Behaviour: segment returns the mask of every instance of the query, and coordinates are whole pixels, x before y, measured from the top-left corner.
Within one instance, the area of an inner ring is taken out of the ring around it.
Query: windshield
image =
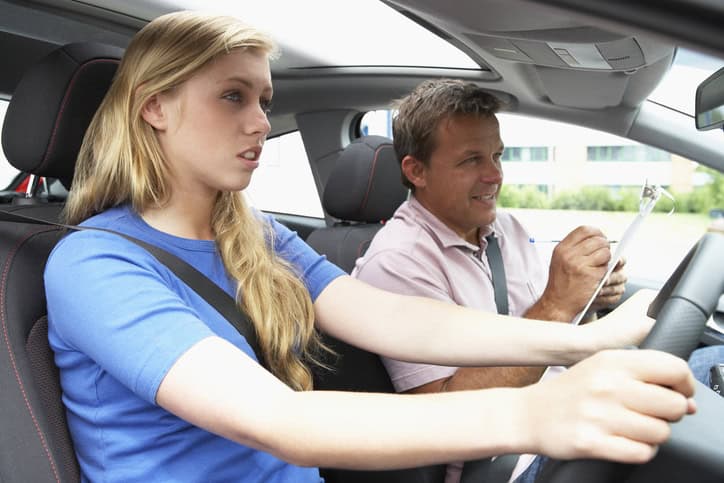
[[[713,73],[724,66],[724,60],[685,49],[678,48],[674,61],[670,70],[648,99],[693,117],[696,88],[704,80]]]
[[[263,2],[247,0],[236,0],[232,2],[209,2],[205,0],[174,0],[173,9],[190,9],[211,11],[236,16],[266,31],[280,43],[305,54],[308,58],[304,65],[295,65],[294,67],[351,66],[418,66],[448,68],[481,69],[470,57],[449,43],[378,0],[356,0],[352,9],[349,2],[334,0],[317,0],[311,4],[307,2],[291,2],[287,0],[267,0]],[[129,3],[124,9],[128,11],[133,10],[133,5]],[[346,19],[355,21],[339,21],[334,19]]]

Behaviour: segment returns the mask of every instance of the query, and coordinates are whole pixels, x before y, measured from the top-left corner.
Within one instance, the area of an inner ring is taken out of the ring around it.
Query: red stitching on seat
[[[2,280],[0,284],[0,319],[2,320],[3,334],[17,382],[21,391],[27,409],[35,426],[36,431],[40,439],[43,448],[49,461],[51,468],[57,482],[60,483],[60,479],[57,468],[41,429],[33,411],[16,364],[15,356],[9,341],[6,313],[6,305],[7,279],[12,261],[17,251],[28,239],[37,234],[57,230],[54,227],[50,229],[44,229],[30,232],[13,247],[9,254],[2,273]]]
[[[375,149],[375,153],[370,170],[370,176],[369,176],[367,189],[364,197],[360,206],[360,212],[366,204],[371,190],[372,181],[374,176],[374,172],[376,168],[376,165],[380,150],[384,148],[391,148],[392,146],[388,144],[384,144],[386,145],[382,145]]]
[[[96,59],[85,63],[76,70],[65,92],[61,105],[61,107],[56,118],[50,140],[44,156],[36,171],[40,170],[44,167],[50,156],[50,154],[53,150],[60,119],[63,117],[63,114],[68,102],[73,86],[81,72],[89,66],[98,63],[114,63],[118,64],[120,61],[116,59]]]

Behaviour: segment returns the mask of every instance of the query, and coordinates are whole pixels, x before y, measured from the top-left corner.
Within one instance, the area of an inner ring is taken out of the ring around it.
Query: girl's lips
[[[248,149],[243,151],[237,155],[237,156],[246,160],[250,160],[253,161],[258,160],[259,157],[261,153],[261,149],[260,147],[256,147],[254,148]]]
[[[249,169],[256,169],[259,165],[260,164],[258,158],[258,156],[253,159],[249,159],[245,157],[242,155],[237,155],[237,159],[238,159]]]

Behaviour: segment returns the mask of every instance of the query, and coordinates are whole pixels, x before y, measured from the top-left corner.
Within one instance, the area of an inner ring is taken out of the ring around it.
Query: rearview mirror
[[[699,130],[708,130],[720,127],[724,124],[724,68],[722,68],[703,81],[697,88],[696,92],[695,107],[695,116],[696,128]]]

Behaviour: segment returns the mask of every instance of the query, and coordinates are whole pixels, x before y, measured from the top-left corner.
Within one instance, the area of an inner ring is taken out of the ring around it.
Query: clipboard
[[[674,200],[673,196],[660,186],[649,185],[646,181],[640,195],[639,211],[620,239],[617,247],[609,262],[607,270],[595,289],[584,308],[574,319],[571,323],[578,326],[585,315],[598,295],[625,251],[634,239],[645,218],[651,213],[654,207],[662,195]]]

